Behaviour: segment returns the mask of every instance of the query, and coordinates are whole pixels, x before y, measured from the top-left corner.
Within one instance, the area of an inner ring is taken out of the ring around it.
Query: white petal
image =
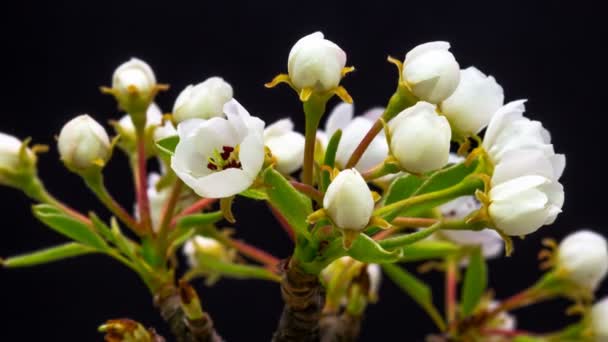
[[[285,118],[277,121],[267,127],[264,131],[264,139],[272,137],[277,137],[287,133],[293,131],[294,127],[293,121],[289,118]]]
[[[252,180],[258,174],[262,167],[264,160],[264,145],[262,137],[256,134],[250,134],[243,140],[240,146],[239,157],[243,170]]]
[[[336,105],[329,116],[325,125],[325,130],[326,134],[330,137],[339,129],[344,130],[349,124],[352,120],[354,115],[354,105],[342,102]]]
[[[212,173],[206,176],[194,179],[193,183],[187,183],[199,196],[207,198],[223,198],[235,195],[247,189],[253,182],[253,178],[243,170],[234,168],[230,168],[221,171]]]

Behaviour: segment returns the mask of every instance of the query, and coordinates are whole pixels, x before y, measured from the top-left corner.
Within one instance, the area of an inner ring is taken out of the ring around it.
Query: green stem
[[[317,96],[314,93],[309,99],[309,100],[303,103],[303,108],[305,115],[306,122],[305,123],[305,144],[303,168],[303,174],[302,179],[304,184],[313,185],[313,177],[314,155],[316,139],[316,133],[321,119],[325,111],[326,100]]]
[[[168,244],[169,229],[171,221],[174,216],[175,209],[179,200],[179,197],[181,193],[183,182],[178,179],[175,183],[171,191],[169,198],[166,203],[162,213],[161,223],[158,229],[157,241],[160,255],[166,258],[166,251]]]
[[[410,234],[406,234],[391,238],[389,238],[379,241],[379,244],[384,248],[388,250],[405,246],[421,240],[426,238],[431,235],[435,232],[442,228],[443,222],[440,221],[429,227]]]
[[[151,221],[150,205],[147,193],[147,172],[145,144],[145,131],[143,127],[138,129],[136,134],[137,140],[137,181],[136,185],[137,203],[139,210],[140,222],[142,230],[146,233],[152,232]],[[145,112],[144,117],[145,119]]]
[[[91,220],[76,210],[68,206],[54,197],[53,195],[49,193],[42,182],[38,177],[34,176],[28,186],[23,189],[26,195],[36,201],[43,203],[52,205],[63,211],[74,218],[88,225],[92,225]]]

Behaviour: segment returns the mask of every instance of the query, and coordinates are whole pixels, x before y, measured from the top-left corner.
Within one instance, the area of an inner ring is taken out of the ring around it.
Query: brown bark
[[[223,340],[214,329],[212,320],[209,315],[205,313],[203,318],[195,320],[190,320],[186,317],[184,312],[181,307],[179,295],[175,289],[171,289],[160,295],[155,299],[155,304],[159,309],[161,316],[167,323],[177,342],[222,342]]]
[[[317,276],[306,273],[297,266],[289,261],[283,263],[282,273],[281,292],[285,305],[280,320],[279,324],[272,340],[273,342],[296,341],[310,342],[315,341],[319,341],[319,320],[321,316],[321,310],[323,303],[322,289]]]
[[[349,315],[347,312],[342,314],[331,314],[323,315],[320,321],[321,337],[320,342],[351,342],[356,341],[359,335],[361,327],[361,317]]]

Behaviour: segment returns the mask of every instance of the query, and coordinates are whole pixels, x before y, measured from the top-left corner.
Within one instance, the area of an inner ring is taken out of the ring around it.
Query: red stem
[[[527,331],[521,330],[514,330],[494,329],[481,329],[480,332],[484,335],[498,335],[500,336],[513,338],[522,335],[531,335],[531,333]]]
[[[382,131],[383,127],[382,122],[379,118],[369,130],[365,136],[361,141],[351,156],[345,168],[346,169],[354,167],[359,161],[362,156],[366,150],[378,133]]]
[[[295,181],[290,181],[290,183],[294,188],[300,192],[316,201],[318,203],[322,203],[323,199],[323,194],[318,190],[312,186],[307,184],[302,183]]]
[[[145,141],[143,132],[138,134],[137,141],[137,179],[138,181],[136,185],[137,199],[140,217],[140,223],[144,232],[151,232],[151,226],[150,205],[147,190],[147,169],[145,151]]]
[[[280,225],[288,235],[292,241],[295,241],[295,234],[293,229],[291,226],[279,212],[272,205],[268,204],[269,207],[276,220],[278,221]]]
[[[446,259],[445,290],[445,298],[446,312],[448,323],[454,322],[456,318],[456,314],[457,296],[456,292],[457,282],[457,265],[456,261],[451,259]]]
[[[211,198],[202,198],[190,206],[186,208],[176,215],[171,222],[171,228],[177,224],[177,220],[182,217],[195,213],[197,213],[204,209],[208,207],[217,201],[217,199]]]
[[[437,223],[438,219],[428,218],[406,217],[396,217],[392,222],[392,224],[401,228],[416,228],[429,227]]]
[[[272,271],[276,273],[278,271],[276,267],[279,264],[280,260],[272,255],[258,248],[253,246],[246,243],[241,240],[231,240],[232,245],[236,249],[242,254],[267,266]]]

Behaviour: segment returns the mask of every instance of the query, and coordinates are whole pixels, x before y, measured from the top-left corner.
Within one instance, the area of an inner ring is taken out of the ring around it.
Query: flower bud
[[[26,172],[32,173],[35,171],[34,167],[36,160],[34,153],[28,148],[23,145],[24,143],[15,137],[4,133],[0,133],[0,184],[3,185],[17,186],[17,179],[13,179]]]
[[[118,127],[117,128],[123,139],[135,142],[136,136],[136,132],[131,117],[127,114],[122,117],[118,122]],[[152,103],[147,110],[146,115],[146,131],[151,130],[155,127],[158,127],[162,122],[162,113],[160,109],[156,103]]]
[[[533,232],[542,226],[553,223],[560,211],[564,200],[564,193],[563,188],[560,184],[542,176],[534,175],[529,175],[513,179],[492,187],[489,193],[490,202],[489,214],[496,227],[508,235],[515,236],[522,236]]]
[[[439,169],[448,163],[451,135],[451,129],[446,118],[437,114],[434,105],[426,102],[418,102],[417,104],[404,110],[388,123],[391,137],[390,145],[392,153],[404,170],[414,173],[422,173]]]
[[[173,118],[178,123],[188,119],[196,118],[205,119],[209,119],[213,117],[218,117],[223,115],[223,105],[233,98],[233,91],[232,86],[219,77],[211,77],[203,82],[196,85],[189,85],[180,93],[175,102],[173,109]]]
[[[199,266],[199,256],[205,256],[224,261],[229,261],[231,258],[226,247],[215,239],[197,235],[186,242],[183,248],[183,251],[191,268],[195,268]]]
[[[316,32],[302,38],[296,42],[289,53],[288,62],[288,73],[291,81],[296,88],[300,89],[307,88],[311,88],[317,91],[326,91],[338,87],[342,76],[342,71],[346,63],[346,54],[341,48],[331,41],[324,39],[324,34],[320,32]]]
[[[561,241],[557,253],[558,265],[566,272],[568,279],[583,287],[591,290],[595,290],[606,276],[608,272],[608,248],[606,240],[603,236],[594,232],[586,230],[582,230],[571,234]],[[608,319],[604,322],[608,322]]]
[[[90,169],[95,166],[103,166],[110,156],[111,146],[109,138],[104,128],[97,122],[88,115],[84,114],[76,117],[65,124],[60,133],[58,140],[58,147],[61,158],[67,167],[75,171],[84,171]]]
[[[455,90],[459,84],[460,74],[460,68],[452,53],[448,51],[450,47],[449,42],[437,41],[418,45],[407,53],[403,65],[403,72],[402,76],[404,81],[410,88],[414,94],[421,100],[437,104],[449,97]]]
[[[504,97],[503,89],[495,80],[492,76],[487,76],[473,66],[460,71],[460,81],[454,93],[441,103],[441,111],[448,119],[456,134],[463,138],[469,135],[477,134],[488,125],[493,114],[503,105]]]
[[[301,168],[303,161],[305,139],[303,135],[294,131],[294,125],[291,119],[282,119],[266,127],[264,131],[264,144],[270,149],[272,154],[277,160],[276,168],[280,172],[287,175],[292,173]]]
[[[594,341],[599,342],[604,342],[608,341],[608,324],[606,324],[608,321],[608,297],[606,297],[601,300],[593,305],[591,311],[591,323],[594,339]]]
[[[143,114],[152,101],[158,89],[155,74],[149,65],[140,59],[132,58],[130,60],[122,64],[115,70],[113,75],[111,92],[116,98],[121,108],[133,115]],[[140,118],[134,118],[138,123]],[[144,118],[141,118],[142,123]]]
[[[324,197],[323,204],[325,210],[335,225],[342,229],[359,231],[365,228],[369,223],[374,207],[374,202],[372,194],[365,181],[356,169],[342,170],[335,179],[330,184]]]

